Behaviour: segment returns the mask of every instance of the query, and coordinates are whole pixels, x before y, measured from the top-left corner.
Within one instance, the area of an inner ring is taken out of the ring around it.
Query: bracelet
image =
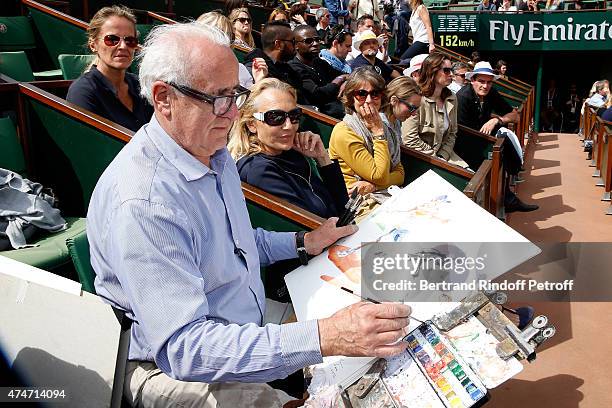
[[[305,246],[304,239],[306,232],[307,231],[300,231],[295,234],[296,243],[296,247],[297,253],[299,260],[302,265],[307,265],[309,260],[307,252]]]

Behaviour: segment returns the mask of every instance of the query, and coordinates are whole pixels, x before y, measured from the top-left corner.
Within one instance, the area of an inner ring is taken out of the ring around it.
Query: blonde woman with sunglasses
[[[309,132],[298,132],[299,124],[302,113],[296,102],[296,90],[289,85],[274,78],[266,78],[256,84],[251,90],[251,94],[241,109],[239,117],[232,127],[228,148],[237,163],[237,167],[242,181],[246,182],[324,218],[340,216],[348,199],[339,164],[331,160],[319,135]],[[318,171],[313,171],[311,161],[315,162]]]
[[[136,18],[130,10],[122,6],[114,6],[101,8],[91,20],[88,30],[88,46],[96,58],[89,69],[70,86],[66,100],[136,132],[143,125],[149,121],[153,112],[152,108],[140,94],[140,89],[138,77],[131,73],[127,72],[133,61],[135,52],[138,47],[138,36],[136,28]]]
[[[402,127],[402,141],[408,147],[442,159],[456,165],[467,168],[468,164],[453,151],[457,134],[457,113],[458,105],[456,96],[448,87],[452,81],[452,69],[450,60],[441,53],[432,53],[422,63],[418,85],[419,83],[423,96],[421,105],[416,114],[405,121]]]
[[[229,18],[233,26],[234,39],[233,44],[242,46],[250,50],[255,49],[255,43],[252,32],[252,19],[247,8],[238,8],[231,11]]]
[[[400,141],[383,121],[384,114],[380,112],[386,101],[384,78],[370,67],[359,67],[347,79],[342,99],[346,112],[344,119],[335,126],[332,132],[329,150],[331,158],[339,161],[347,188],[350,194],[355,190],[364,195],[384,190],[393,185],[402,185],[404,181],[404,171],[400,159]]]

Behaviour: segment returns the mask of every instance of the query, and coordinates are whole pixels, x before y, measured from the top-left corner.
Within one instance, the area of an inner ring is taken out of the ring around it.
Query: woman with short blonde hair
[[[309,132],[298,132],[302,111],[297,105],[296,90],[289,85],[274,78],[267,78],[256,84],[252,89],[251,94],[241,109],[239,117],[231,128],[228,148],[233,157],[237,160],[237,167],[242,181],[250,184],[324,218],[341,215],[348,198],[339,164],[331,160],[319,135]],[[315,163],[318,171],[311,169]]]

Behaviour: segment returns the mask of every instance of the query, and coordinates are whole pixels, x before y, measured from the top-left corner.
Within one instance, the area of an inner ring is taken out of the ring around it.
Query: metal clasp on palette
[[[386,369],[386,359],[378,359],[372,366],[361,378],[349,387],[342,393],[343,401],[345,408],[364,408],[368,407],[391,408],[399,408],[396,402],[387,388],[382,376]]]
[[[534,360],[536,356],[535,349],[546,340],[552,337],[556,331],[555,327],[548,324],[548,318],[542,315],[535,317],[529,326],[521,331],[502,313],[498,306],[507,303],[507,295],[502,292],[476,292],[462,300],[459,306],[447,313],[432,318],[432,322],[440,331],[448,331],[464,322],[472,316],[476,316],[479,320],[499,342],[497,346],[497,352],[501,359],[507,360],[514,356],[520,359]]]

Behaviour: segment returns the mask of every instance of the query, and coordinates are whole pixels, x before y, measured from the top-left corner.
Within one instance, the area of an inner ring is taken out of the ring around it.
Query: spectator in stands
[[[472,52],[471,55],[469,63],[471,66],[475,66],[477,63],[481,61],[481,57],[479,52],[476,50]]]
[[[377,27],[376,21],[374,19],[371,15],[363,15],[356,21],[357,30],[353,39],[355,41],[358,39],[360,34],[364,31],[369,30],[376,33]],[[387,53],[387,49],[388,39],[385,34],[377,34],[380,39],[380,43],[381,45],[378,50],[376,56],[378,58],[382,61],[387,63],[391,60]],[[347,56],[346,60],[349,62],[358,57],[361,53],[358,48],[356,48],[353,42],[353,47],[351,52]]]
[[[563,4],[563,0],[547,0],[546,2],[545,9],[551,11],[562,9]]]
[[[452,81],[448,88],[455,94],[464,86],[468,83],[465,76],[468,71],[469,71],[469,67],[466,63],[462,62],[456,62],[452,64]]]
[[[320,45],[321,39],[318,37],[316,29],[308,25],[301,25],[295,28],[294,33],[296,44],[296,56],[288,63],[297,74],[300,80],[299,92],[308,100],[310,104],[317,106],[321,112],[339,119],[343,117],[344,110],[338,98],[341,86],[349,75],[345,74],[336,75],[336,71],[327,63],[319,57]]]
[[[342,215],[348,197],[339,163],[331,160],[319,135],[309,132],[298,132],[301,110],[297,107],[295,90],[287,84],[271,78],[263,81],[253,88],[249,98],[241,109],[239,116],[230,133],[228,148],[237,163],[241,180],[261,189],[324,218]],[[316,161],[318,174],[312,172],[309,159]]]
[[[290,67],[288,63],[295,55],[295,40],[294,35],[288,23],[280,21],[274,21],[269,23],[265,26],[261,36],[263,50],[255,49],[245,56],[244,63],[247,69],[252,70],[253,60],[256,58],[262,58],[265,62],[268,68],[268,76],[285,82],[297,89],[301,87],[301,80],[296,72]],[[298,102],[301,104],[309,104],[305,96],[298,92]]]
[[[419,54],[411,59],[409,67],[404,70],[403,73],[404,76],[407,76],[418,82],[423,61],[427,58],[429,54]]]
[[[327,38],[331,30],[330,19],[331,19],[331,15],[328,9],[324,7],[321,7],[316,10],[315,16],[317,23],[316,29],[318,34],[322,41],[327,42]]]
[[[525,0],[527,1],[523,1],[518,7],[519,12],[520,11],[535,12],[539,12],[539,6],[537,0]]]
[[[298,3],[294,3],[291,7],[289,11],[289,21],[292,29],[299,25],[307,24],[306,19],[306,12],[307,8],[304,4]]]
[[[520,118],[519,114],[493,87],[493,82],[498,79],[489,62],[483,61],[476,64],[473,71],[467,73],[466,77],[470,82],[471,86],[465,86],[456,94],[458,102],[457,120],[459,124],[489,135],[496,135],[499,128],[508,124],[518,122]],[[523,203],[509,188],[509,184],[505,183],[504,205],[507,213],[518,211],[524,212],[536,210],[540,206]],[[517,174],[520,169],[520,159],[518,167],[510,152],[515,148],[505,137],[504,148],[504,169],[511,174]],[[478,168],[479,163],[469,163],[473,169]],[[455,150],[461,156],[466,157],[456,146]]]
[[[366,15],[372,16],[375,21],[381,21],[383,17],[382,13],[379,7],[378,0],[349,0],[348,7],[351,14],[353,20],[357,20],[362,17]]]
[[[96,290],[100,297],[125,313],[132,322],[124,395],[132,406],[219,406],[234,407],[256,403],[262,406],[281,406],[292,398],[263,383],[283,377],[305,366],[320,363],[323,356],[389,356],[404,351],[407,343],[401,342],[411,309],[407,305],[359,303],[342,309],[329,318],[277,325],[263,323],[266,302],[259,266],[280,260],[318,254],[340,238],[356,231],[354,226],[336,228],[334,217],[310,233],[277,233],[251,228],[236,168],[226,148],[227,135],[246,94],[239,90],[237,62],[226,35],[196,23],[157,25],[149,35],[139,70],[142,92],[155,108],[154,117],[131,140],[104,171],[94,190],[88,212],[87,227],[92,266],[96,273]]]
[[[341,25],[337,25],[331,29],[331,32],[327,42],[327,49],[322,49],[319,54],[320,58],[324,60],[335,70],[336,76],[344,74],[349,74],[353,71],[350,66],[346,61],[346,57],[352,48],[352,34]]]
[[[579,125],[581,99],[577,93],[577,87],[575,83],[570,84],[567,99],[564,106],[564,127],[563,131],[570,133],[577,133]]]
[[[331,15],[330,24],[334,25],[338,24],[344,27],[349,26],[350,22],[350,13],[348,9],[348,0],[324,0],[323,4],[329,11]]]
[[[299,0],[299,3],[305,6],[306,8],[306,12],[308,13],[312,12],[311,11],[309,4],[309,0]]]
[[[249,50],[255,49],[255,42],[252,33],[252,19],[247,8],[236,8],[230,13],[229,18],[233,26],[234,39],[233,43]]]
[[[480,4],[478,5],[476,10],[479,11],[493,12],[497,10],[497,9],[494,3],[493,3],[489,0],[481,0]]]
[[[603,111],[601,116],[602,120],[612,123],[612,98],[610,101],[609,99],[606,105],[607,106],[605,111]]]
[[[411,12],[409,23],[413,37],[412,45],[400,56],[401,61],[400,64],[407,65],[412,57],[421,54],[434,52],[435,48],[434,37],[429,13],[422,0],[410,0]]]
[[[421,74],[418,83],[422,91],[423,96],[419,110],[402,125],[402,143],[408,147],[442,159],[451,163],[465,168],[470,167],[453,151],[457,134],[457,99],[454,93],[446,87],[451,84],[452,72],[450,59],[439,53],[432,53],[424,61],[421,68]]]
[[[548,88],[543,94],[541,110],[542,130],[553,132],[560,128],[562,117],[561,115],[562,111],[562,103],[560,91],[556,86],[556,82],[554,79],[550,79],[548,83]]]
[[[402,124],[417,114],[422,101],[421,90],[417,83],[411,78],[404,76],[400,76],[389,83],[386,88],[385,95],[386,102],[383,108],[384,114],[382,118],[385,126],[397,141],[402,139]]]
[[[280,7],[273,10],[268,19],[268,22],[277,21],[283,21],[287,23],[290,21],[289,14],[287,11]]]
[[[263,58],[255,58],[251,67],[251,72],[241,63],[239,63],[239,77],[240,85],[248,89],[252,87],[254,83],[266,78],[268,74],[267,64]],[[234,31],[230,19],[219,13],[214,11],[212,12],[205,13],[198,17],[197,22],[206,25],[217,27],[226,34],[232,43],[234,42]]]
[[[101,8],[93,17],[87,30],[88,40],[88,46],[95,56],[94,62],[89,70],[70,85],[66,100],[129,129],[135,131],[149,121],[154,110],[140,94],[140,87],[136,75],[127,72],[133,61],[138,42],[135,17],[131,10],[122,6],[114,6]]]
[[[517,11],[517,7],[513,5],[512,4],[512,0],[503,0],[497,11],[502,12],[507,12],[505,13],[511,12],[515,12]]]
[[[609,90],[606,81],[602,80],[595,83],[595,93],[587,100],[587,104],[592,107],[598,109],[604,106],[608,98]]]
[[[507,72],[507,65],[506,61],[501,59],[497,61],[496,66],[495,73],[500,76],[499,77],[504,79],[508,79]]]
[[[349,63],[352,69],[353,70],[364,66],[373,68],[377,72],[384,78],[385,82],[389,82],[394,78],[400,76],[399,72],[395,71],[392,67],[388,65],[378,58],[376,56],[380,45],[382,45],[382,38],[377,36],[371,31],[367,30],[360,33],[357,39],[356,38],[353,42],[354,47],[360,50],[361,54]]]
[[[346,84],[342,99],[347,113],[342,121],[335,126],[332,132],[329,148],[330,157],[339,161],[349,193],[356,189],[362,195],[388,189],[392,185],[402,185],[404,181],[404,171],[400,159],[400,139],[396,138],[384,124],[380,110],[384,102],[385,81],[376,71],[368,67],[362,67],[355,70],[349,77]]]

